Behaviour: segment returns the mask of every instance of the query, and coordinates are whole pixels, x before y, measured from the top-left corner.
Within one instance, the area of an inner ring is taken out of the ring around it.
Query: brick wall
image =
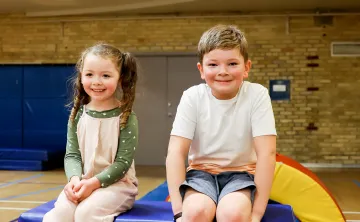
[[[106,41],[132,52],[178,52],[194,51],[201,33],[209,27],[219,23],[237,25],[246,32],[250,47],[250,54],[253,64],[250,80],[261,83],[267,87],[270,79],[291,79],[291,101],[273,102],[278,132],[278,151],[294,158],[301,162],[360,164],[360,58],[348,57],[336,58],[330,56],[330,42],[335,41],[360,41],[360,16],[335,16],[332,25],[324,26],[316,26],[312,17],[291,17],[287,26],[286,17],[248,17],[226,18],[195,18],[130,20],[88,20],[70,21],[71,17],[61,21],[54,18],[35,19],[24,18],[18,15],[0,16],[0,63],[74,63],[79,53],[83,48],[100,40]],[[314,61],[319,67],[307,67],[309,54],[320,58]],[[308,124],[313,123],[317,130],[307,131]],[[308,87],[318,87],[319,91],[307,91]]]

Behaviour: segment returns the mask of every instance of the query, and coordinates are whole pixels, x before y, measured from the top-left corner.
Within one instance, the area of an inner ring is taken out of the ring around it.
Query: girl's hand
[[[69,182],[68,182],[64,188],[64,192],[68,200],[69,200],[75,204],[78,204],[78,200],[77,195],[76,197],[74,190],[73,192],[74,187],[78,185],[80,181],[79,177],[75,176],[73,176]]]
[[[84,179],[79,182],[73,189],[78,200],[80,202],[90,196],[93,191],[99,188],[100,188],[100,181],[95,177],[88,179]]]

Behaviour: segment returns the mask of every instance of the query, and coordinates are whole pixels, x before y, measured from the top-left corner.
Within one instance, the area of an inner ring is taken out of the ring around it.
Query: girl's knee
[[[95,206],[91,206],[92,204],[85,203],[87,204],[81,203],[83,204],[79,204],[78,207],[77,207],[74,215],[75,221],[91,221],[94,219],[90,219],[94,217],[96,210]]]
[[[43,222],[55,222],[59,221],[64,222],[73,222],[74,220],[74,215],[75,207],[71,207],[65,204],[59,205],[58,203],[54,208],[45,214],[43,218]]]

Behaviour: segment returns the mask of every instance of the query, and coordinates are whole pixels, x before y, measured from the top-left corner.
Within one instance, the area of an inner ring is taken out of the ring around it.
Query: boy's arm
[[[186,169],[185,163],[189,150],[192,140],[183,137],[175,136],[171,136],[170,138],[167,157],[166,160],[166,170],[168,186],[172,207],[174,215],[182,211],[182,199],[179,190],[180,185],[184,182],[185,178]]]
[[[198,92],[196,87],[192,87],[184,92],[177,108],[176,116],[174,120],[172,130],[168,148],[168,152],[166,160],[166,170],[169,194],[170,194],[171,202],[174,215],[175,215],[182,211],[182,199],[179,190],[179,186],[184,182],[186,174],[186,169],[185,162],[187,158],[191,143],[194,137],[197,121],[197,106]]]
[[[272,186],[273,178],[275,169],[276,159],[276,135],[269,135],[267,136],[259,136],[254,138],[255,149],[257,156],[257,160],[255,176],[255,182],[257,189],[254,202],[252,214],[252,222],[260,222],[263,215],[267,206]]]

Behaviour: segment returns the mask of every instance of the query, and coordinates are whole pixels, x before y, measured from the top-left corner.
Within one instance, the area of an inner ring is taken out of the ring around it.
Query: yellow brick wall
[[[301,162],[360,164],[360,58],[348,57],[335,58],[330,56],[330,42],[335,41],[360,41],[360,16],[335,16],[333,26],[316,26],[312,17],[291,17],[288,26],[284,17],[183,18],[104,20],[99,20],[93,17],[92,21],[86,19],[70,21],[71,17],[61,21],[56,18],[31,19],[16,15],[0,16],[0,63],[74,63],[78,55],[83,48],[100,40],[109,42],[131,52],[194,52],[201,33],[214,24],[236,24],[246,33],[250,46],[250,54],[253,64],[250,80],[260,83],[268,87],[270,79],[291,79],[291,101],[273,102],[278,132],[278,151],[294,158]],[[319,67],[307,67],[307,55],[317,55]],[[309,131],[305,129],[311,121],[316,125],[318,131]],[[318,87],[319,91],[307,91],[307,87]]]

